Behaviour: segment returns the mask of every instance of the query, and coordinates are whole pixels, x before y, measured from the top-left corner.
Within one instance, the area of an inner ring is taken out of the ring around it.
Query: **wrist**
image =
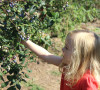
[[[26,40],[21,40],[21,44],[26,44],[29,40],[24,41]]]
[[[21,40],[21,44],[25,44],[25,42],[27,41]]]

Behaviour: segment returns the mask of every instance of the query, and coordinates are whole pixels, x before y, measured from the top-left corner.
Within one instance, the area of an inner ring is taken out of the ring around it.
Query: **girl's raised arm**
[[[59,66],[60,62],[61,64],[62,57],[58,56],[52,54],[42,47],[36,44],[29,40],[25,41],[22,41],[21,43],[31,50],[33,52],[40,58],[46,61],[47,63],[57,65],[55,66]]]

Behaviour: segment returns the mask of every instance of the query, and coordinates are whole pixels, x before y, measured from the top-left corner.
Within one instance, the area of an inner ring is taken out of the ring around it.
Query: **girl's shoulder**
[[[87,71],[81,78],[72,88],[74,88],[74,90],[98,90],[98,84],[96,80],[90,73],[90,71]],[[59,90],[73,90],[68,86],[66,84],[70,83],[64,79],[64,74],[62,74],[61,83],[61,89]]]
[[[96,80],[93,75],[90,74],[90,71],[87,71],[83,76],[78,82],[82,88],[83,89],[84,87],[84,90],[98,90],[98,86],[99,88],[98,83]]]

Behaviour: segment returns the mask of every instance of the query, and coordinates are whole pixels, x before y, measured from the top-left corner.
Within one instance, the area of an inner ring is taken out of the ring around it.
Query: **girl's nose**
[[[62,54],[64,57],[64,48],[62,48]]]

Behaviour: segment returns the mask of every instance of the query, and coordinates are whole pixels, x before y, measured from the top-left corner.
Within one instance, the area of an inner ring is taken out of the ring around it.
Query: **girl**
[[[37,45],[29,40],[25,41],[22,40],[22,44],[24,44],[26,46],[38,56],[42,59],[51,64],[53,64],[60,67],[59,68],[59,69],[62,73],[61,81],[61,85],[60,90],[97,90],[99,89],[100,81],[100,37],[94,33],[90,31],[86,30],[77,30],[70,32],[67,36],[65,41],[65,45],[63,49],[62,48],[63,56],[64,57],[57,56],[53,54],[52,54],[43,48]]]

